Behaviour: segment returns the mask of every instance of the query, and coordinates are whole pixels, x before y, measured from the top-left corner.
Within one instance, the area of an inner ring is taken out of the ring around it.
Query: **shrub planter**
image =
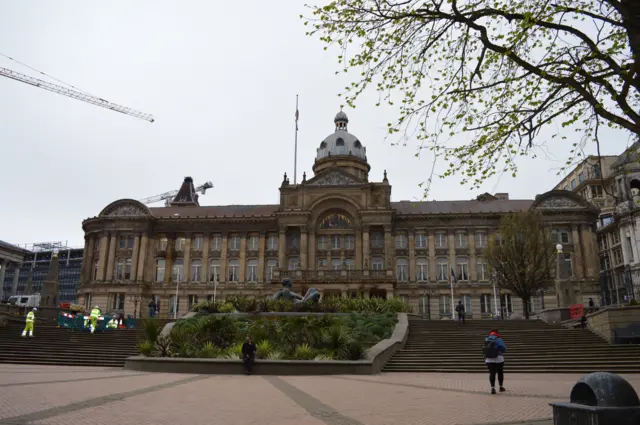
[[[406,313],[399,313],[397,322],[391,337],[381,341],[367,350],[366,358],[358,361],[340,361],[332,360],[328,361],[300,360],[256,360],[254,366],[254,374],[265,375],[340,375],[344,374],[363,375],[369,375],[379,373],[384,365],[395,352],[404,347],[408,336],[408,321]],[[232,359],[177,358],[136,356],[127,358],[124,369],[149,372],[204,374],[241,374],[243,370],[242,361]],[[273,315],[288,315],[281,313],[273,313]],[[319,313],[303,313],[306,315]]]

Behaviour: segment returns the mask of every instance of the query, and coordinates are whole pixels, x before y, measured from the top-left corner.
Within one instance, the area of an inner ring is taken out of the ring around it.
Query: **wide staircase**
[[[97,332],[91,335],[89,331],[82,331],[60,328],[52,324],[36,324],[34,337],[21,337],[24,323],[10,322],[5,326],[0,328],[0,363],[82,366],[113,367],[123,367],[127,357],[137,355],[136,343],[143,338],[143,329],[121,329],[105,332]]]
[[[595,371],[605,371],[619,373],[640,373],[640,345],[611,345],[590,331],[581,329],[569,329],[556,325],[550,325],[538,320],[507,320],[503,321],[469,320],[466,325],[458,326],[456,322],[448,320],[432,321],[410,316],[408,340],[404,348],[396,353],[382,369],[386,372],[486,372],[482,351],[483,342],[491,328],[497,328],[506,344],[505,365],[509,372],[535,373],[540,372],[587,373]]]

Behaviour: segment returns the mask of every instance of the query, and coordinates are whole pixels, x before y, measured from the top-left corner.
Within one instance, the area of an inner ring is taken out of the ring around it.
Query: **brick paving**
[[[484,425],[505,424],[549,425],[551,414],[550,402],[567,400],[571,388],[580,376],[559,374],[531,374],[507,375],[507,393],[491,396],[488,392],[487,375],[469,374],[403,374],[391,373],[374,376],[264,376],[230,376],[140,373],[117,369],[14,365],[0,365],[0,425],[67,425],[71,423],[90,423],[94,425],[164,424],[285,425],[303,424],[316,425]],[[625,376],[640,393],[640,374]]]

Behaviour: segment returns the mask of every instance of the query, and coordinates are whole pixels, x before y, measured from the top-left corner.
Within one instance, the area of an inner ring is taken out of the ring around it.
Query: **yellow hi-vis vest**
[[[31,312],[28,313],[26,319],[26,323],[33,323],[35,319],[35,315],[32,310]]]
[[[92,317],[99,318],[101,311],[100,313],[100,309],[95,308],[91,310],[90,317]]]
[[[108,328],[117,328],[118,324],[117,320],[113,319],[109,321],[107,325]]]

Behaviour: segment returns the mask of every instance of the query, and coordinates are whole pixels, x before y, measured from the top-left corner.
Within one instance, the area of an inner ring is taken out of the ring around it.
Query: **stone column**
[[[309,233],[309,256],[308,260],[309,266],[309,270],[317,270],[316,251],[316,239],[315,234],[313,231]]]
[[[13,296],[17,295],[18,285],[19,281],[20,269],[22,264],[20,263],[13,263],[13,268],[14,272],[12,284],[11,295]]]
[[[287,270],[286,257],[286,227],[282,227],[284,228],[280,228],[279,232],[278,255],[278,262],[280,270]]]
[[[206,233],[203,237],[202,261],[202,281],[206,283],[209,282],[208,270],[209,260],[210,242],[211,244],[210,235]]]
[[[173,257],[175,245],[175,238],[171,237],[167,237],[167,244],[165,260],[165,271],[163,283],[168,284],[171,280],[172,269],[173,263]]]
[[[140,235],[136,234],[134,238],[134,244],[132,253],[131,264],[131,276],[130,280],[135,282],[137,279],[137,273],[139,260],[140,246]]]
[[[227,257],[228,241],[228,237],[227,233],[222,233],[222,240],[220,258],[220,279],[219,283],[227,282]]]
[[[85,283],[91,281],[91,274],[93,266],[93,257],[95,241],[94,237],[89,235],[85,237],[85,245],[83,253],[83,262],[81,272],[81,283]],[[1,278],[0,282],[2,282]]]
[[[246,256],[247,234],[243,232],[240,235],[240,247],[239,260],[240,266],[239,264],[238,282],[245,282],[246,269],[247,267]]]
[[[107,265],[108,249],[108,244],[109,242],[108,237],[108,233],[104,232],[100,239],[99,258],[98,271],[96,279],[98,281],[105,281],[105,274]]]
[[[369,270],[373,267],[371,266],[370,249],[370,234],[368,225],[363,225],[362,230],[362,255],[363,259],[362,268],[364,270]]]
[[[355,241],[354,250],[355,248],[355,269],[363,270],[363,266],[362,245],[362,229],[360,226],[356,228]]]
[[[266,232],[261,231],[259,235],[258,261],[257,279],[258,283],[263,283],[265,278],[265,256],[266,236]]]
[[[477,282],[477,261],[476,257],[475,236],[475,229],[471,228],[472,229],[468,229],[469,234],[468,235],[468,247],[470,255],[469,256],[469,278],[471,282]]]
[[[408,269],[409,275],[408,277],[410,282],[416,282],[417,279],[416,274],[416,269],[415,238],[415,232],[413,228],[408,230],[408,243],[409,253],[408,264],[409,262]]]
[[[429,261],[428,259],[429,264],[428,268],[429,276],[429,282],[437,282],[436,264],[435,241],[435,235],[433,231],[429,229],[428,234],[428,255]]]
[[[112,232],[110,239],[109,246],[107,265],[106,274],[106,280],[112,280],[114,272],[115,254],[116,247],[117,241],[117,236],[115,232]]]
[[[7,261],[3,259],[0,259],[0,288],[2,288],[4,284],[5,274],[7,265]]]
[[[301,237],[300,242],[300,264],[302,270],[308,270],[308,253],[309,249],[308,242],[308,235],[306,226],[300,226]]]
[[[390,270],[395,271],[393,260],[394,255],[393,254],[394,246],[391,231],[392,230],[391,225],[384,225],[384,234],[385,256],[385,262],[384,267],[386,270]]]
[[[185,243],[183,249],[183,254],[184,274],[185,282],[189,283],[192,277],[191,274],[191,260],[190,251],[192,238],[190,233],[185,236]]]
[[[574,247],[574,254],[572,260],[572,265],[574,276],[578,279],[584,279],[583,258],[583,252],[581,246],[581,240],[578,226],[573,224],[571,226],[573,249]],[[626,245],[626,234],[622,243]]]
[[[586,272],[586,277],[591,278],[596,278],[599,273],[599,266],[596,248],[596,235],[591,230],[589,225],[581,225],[580,227],[581,239],[584,247],[583,254],[585,258]]]
[[[136,280],[141,282],[144,281],[145,262],[148,254],[147,253],[149,242],[148,236],[146,232],[143,232],[140,244],[140,249],[137,270],[136,276]],[[151,280],[151,281],[155,280],[155,276]]]

